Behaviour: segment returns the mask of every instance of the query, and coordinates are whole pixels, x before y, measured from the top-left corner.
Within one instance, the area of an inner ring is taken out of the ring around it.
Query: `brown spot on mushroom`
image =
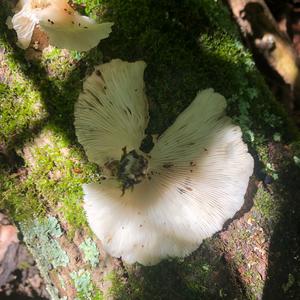
[[[163,167],[168,169],[172,167],[174,165],[171,163],[166,163],[162,165],[164,166]]]
[[[190,187],[186,186],[185,189],[189,191],[193,191],[194,190]]]
[[[190,163],[190,167],[191,166],[195,167],[196,166],[196,162],[195,164],[192,160]]]
[[[204,150],[204,151],[208,151],[205,147]]]
[[[143,227],[142,223],[141,225],[140,223],[139,227]]]
[[[142,248],[144,248],[144,245],[141,245]]]

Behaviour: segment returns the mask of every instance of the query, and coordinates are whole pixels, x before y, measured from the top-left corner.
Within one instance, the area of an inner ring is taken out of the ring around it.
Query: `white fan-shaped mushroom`
[[[145,134],[144,133],[148,123],[148,106],[146,97],[144,93],[144,86],[143,75],[146,64],[141,61],[130,63],[116,59],[109,63],[98,66],[92,75],[88,77],[83,86],[83,91],[80,95],[75,107],[75,126],[78,139],[85,149],[89,160],[98,164],[102,165],[111,160],[119,160],[122,154],[122,150],[125,146],[127,150],[138,149]]]
[[[120,182],[116,179],[105,181],[100,184],[92,184],[84,185],[84,206],[89,224],[93,231],[102,242],[107,252],[113,256],[120,257],[126,262],[130,263],[139,262],[145,265],[153,265],[164,258],[177,256],[184,257],[196,249],[204,239],[221,229],[225,221],[233,216],[242,206],[248,182],[253,170],[253,158],[248,154],[246,145],[242,141],[240,128],[232,124],[230,118],[225,116],[226,101],[222,95],[216,93],[210,88],[199,93],[190,106],[178,117],[174,123],[159,139],[149,155],[144,155],[148,160],[147,174],[142,182],[135,185],[132,190],[128,189],[123,196],[120,187]],[[97,127],[93,122],[89,123],[87,118],[85,134],[86,138],[80,142],[85,146],[89,138]],[[94,152],[101,151],[101,136],[98,143],[89,144],[89,147],[94,147]],[[100,110],[99,117],[104,115],[105,108],[93,101],[93,106]],[[120,136],[116,134],[109,137],[113,148]],[[124,111],[120,110],[118,117],[123,118]],[[138,125],[131,133],[140,130]],[[133,149],[138,150],[139,146],[136,139],[137,146]],[[114,65],[106,64],[107,68]]]
[[[47,34],[51,45],[72,50],[86,51],[94,47],[103,39],[109,36],[113,23],[105,23],[99,24],[87,17],[79,14],[69,5],[67,0],[27,0],[19,1],[15,9],[17,13],[13,17],[11,21],[13,28],[16,30],[18,38],[18,45],[25,50],[30,44],[35,25],[39,24],[41,29]]]

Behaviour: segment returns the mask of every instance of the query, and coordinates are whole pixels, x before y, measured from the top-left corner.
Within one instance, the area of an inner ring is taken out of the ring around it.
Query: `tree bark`
[[[235,32],[233,23],[224,7],[217,1],[200,1],[195,8],[193,0],[187,7],[179,2],[175,5],[170,3],[158,4],[151,1],[126,1],[112,0],[104,10],[116,23],[111,38],[86,55],[47,47],[33,59],[15,46],[16,36],[3,25],[11,7],[8,0],[0,3],[0,107],[3,111],[0,135],[0,149],[13,149],[4,153],[0,165],[0,209],[7,211],[17,224],[24,241],[33,255],[46,282],[48,291],[52,299],[194,299],[250,299],[263,297],[265,280],[269,277],[271,294],[274,287],[276,294],[285,296],[280,287],[286,284],[287,293],[297,293],[297,286],[287,282],[286,273],[294,274],[296,265],[291,259],[297,255],[294,244],[284,252],[282,261],[275,255],[268,257],[267,253],[276,254],[277,248],[273,251],[272,231],[284,228],[290,235],[281,235],[289,244],[298,239],[296,224],[284,223],[288,219],[298,219],[290,210],[280,217],[268,208],[295,207],[296,212],[299,185],[287,188],[285,181],[296,183],[295,169],[299,153],[287,144],[299,139],[297,130],[280,105],[275,101]],[[199,89],[212,87],[227,98],[229,115],[240,125],[256,165],[247,193],[245,205],[235,217],[232,225],[225,224],[221,235],[217,234],[206,240],[196,252],[184,259],[166,260],[157,266],[149,267],[124,265],[121,258],[113,258],[106,254],[101,243],[91,232],[84,217],[81,184],[99,180],[99,170],[88,162],[82,149],[76,139],[73,126],[73,106],[78,96],[84,78],[104,57],[105,61],[117,56],[129,60],[145,59],[148,64],[145,79],[150,102],[150,124],[148,129],[151,134],[160,134],[192,100]],[[297,95],[299,91],[299,71],[288,38],[280,32],[262,1],[228,1],[244,33]],[[277,271],[284,278],[272,282]],[[277,270],[267,266],[272,264],[278,266]],[[264,261],[260,264],[256,261],[262,257]],[[227,25],[233,31],[227,32]]]
[[[263,0],[227,0],[228,3],[244,37],[253,51],[264,59],[288,86],[290,90],[290,96],[285,100],[287,108],[292,112],[295,107],[295,105],[299,107],[300,103],[300,77],[298,60],[296,52],[289,37],[285,32],[281,31],[276,22],[269,9]]]

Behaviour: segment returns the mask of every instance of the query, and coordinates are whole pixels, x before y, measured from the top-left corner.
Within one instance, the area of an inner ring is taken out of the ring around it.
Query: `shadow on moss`
[[[113,284],[110,292],[114,299],[126,300],[129,299],[153,299],[157,300],[168,299],[235,299],[244,299],[243,292],[240,288],[231,272],[226,265],[225,261],[222,254],[215,243],[218,240],[213,238],[205,241],[199,249],[191,255],[185,259],[168,261],[164,261],[153,267],[131,266],[127,268],[125,279],[114,273],[111,279]]]
[[[263,297],[264,300],[273,299],[298,299],[300,294],[300,190],[299,167],[293,161],[290,151],[279,146],[273,153],[273,159],[279,166],[280,170],[278,175],[280,180],[274,185],[274,193],[276,196],[272,205],[272,209],[276,208],[275,215],[273,212],[270,220],[272,223],[269,227],[271,235],[271,240],[269,249],[268,268],[268,273],[264,288]]]

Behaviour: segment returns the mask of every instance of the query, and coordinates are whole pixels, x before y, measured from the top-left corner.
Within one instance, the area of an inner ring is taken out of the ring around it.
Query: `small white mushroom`
[[[145,175],[141,180],[136,181],[132,189],[121,191],[122,171],[113,179],[104,181],[100,184],[84,184],[84,206],[89,224],[95,234],[102,242],[107,252],[113,256],[122,258],[127,263],[138,262],[145,265],[152,265],[167,257],[185,257],[198,248],[202,240],[221,230],[225,221],[232,217],[242,206],[249,179],[253,171],[253,160],[242,140],[240,128],[232,124],[231,119],[225,115],[226,102],[223,96],[210,89],[203,90],[176,120],[159,138],[149,154],[139,153],[139,148],[148,119],[146,99],[143,93],[137,98],[133,97],[137,81],[143,88],[142,77],[144,66],[141,61],[132,65],[120,60],[100,66],[102,76],[97,81],[93,79],[95,75],[87,79],[82,93],[76,106],[75,117],[75,127],[80,141],[85,148],[90,159],[102,165],[111,157],[107,151],[111,148],[112,158],[119,160],[121,166],[130,154],[122,154],[122,148],[128,145],[137,152],[133,157],[144,157],[148,164],[143,164]],[[139,73],[133,71],[119,72],[121,65],[134,71],[137,65],[143,65]],[[129,106],[133,114],[127,113],[123,106]],[[84,115],[85,122],[77,121]],[[129,169],[132,165],[132,161],[128,160]],[[137,172],[132,172],[132,177],[136,176]],[[103,86],[106,86],[105,98]],[[112,105],[103,105],[111,101]],[[136,105],[139,109],[133,110]]]
[[[11,24],[13,28],[17,33],[19,47],[26,49],[30,44],[35,25],[39,24],[41,30],[45,32],[49,38],[49,43],[54,46],[71,50],[86,51],[94,47],[103,39],[109,36],[113,23],[105,23],[99,24],[90,18],[82,16],[78,13],[69,5],[67,0],[23,0],[18,2],[17,6],[15,8],[16,13],[8,24]]]

